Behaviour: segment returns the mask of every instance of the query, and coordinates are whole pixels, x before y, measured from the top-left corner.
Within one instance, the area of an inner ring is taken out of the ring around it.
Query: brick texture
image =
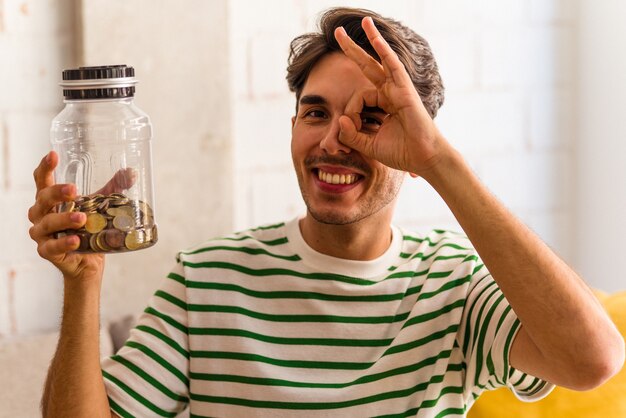
[[[103,315],[110,317],[141,311],[148,296],[173,263],[175,251],[217,234],[290,218],[304,211],[290,157],[290,119],[294,112],[294,98],[286,87],[285,72],[289,40],[306,30],[312,30],[319,12],[338,3],[330,0],[294,0],[191,2],[175,6],[165,2],[148,3],[137,16],[137,2],[83,2],[83,15],[75,16],[77,0],[50,2],[6,0],[0,3],[0,51],[12,64],[0,66],[0,78],[6,80],[0,106],[0,335],[31,332],[57,326],[61,289],[57,271],[39,259],[28,235],[26,212],[33,200],[32,170],[48,148],[48,124],[62,106],[58,80],[61,69],[78,64],[81,56],[88,65],[114,61],[134,63],[141,77],[136,103],[152,117],[155,128],[155,177],[157,219],[160,224],[160,245],[139,254],[110,257],[103,290]],[[466,156],[472,166],[494,193],[567,259],[572,257],[572,164],[575,75],[576,17],[571,2],[560,0],[408,0],[388,2],[352,0],[339,4],[369,8],[402,21],[427,38],[437,57],[446,88],[446,101],[436,121],[445,135]],[[456,222],[440,198],[423,180],[406,178],[394,220],[405,227],[427,230],[433,227],[458,229]],[[77,55],[77,19],[83,19],[83,50]]]

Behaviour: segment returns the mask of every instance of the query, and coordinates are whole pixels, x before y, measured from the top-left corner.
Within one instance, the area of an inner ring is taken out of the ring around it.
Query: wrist
[[[78,277],[70,277],[64,276],[64,307],[86,305],[88,306],[99,305],[101,289],[101,281],[99,277],[88,278]]]
[[[461,154],[449,144],[445,143],[444,149],[440,150],[433,164],[427,169],[417,173],[437,191],[444,188],[451,181],[458,180],[465,177],[471,171],[467,163]]]

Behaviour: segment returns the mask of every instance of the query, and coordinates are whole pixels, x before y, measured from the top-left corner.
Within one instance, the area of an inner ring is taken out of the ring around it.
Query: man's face
[[[332,53],[323,57],[311,71],[302,91],[296,116],[292,120],[292,157],[302,195],[310,215],[319,222],[328,224],[341,225],[355,223],[373,215],[391,217],[395,201],[404,177],[404,173],[390,168],[351,149],[338,141],[339,129],[338,120],[354,93],[365,88],[373,88],[373,84],[363,75],[357,65],[340,53]],[[379,109],[365,108],[361,114],[363,131],[376,132],[386,114]]]

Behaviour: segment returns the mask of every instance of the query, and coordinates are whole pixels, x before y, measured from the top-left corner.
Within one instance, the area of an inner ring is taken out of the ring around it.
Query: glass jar
[[[124,65],[87,67],[64,70],[62,83],[65,107],[52,121],[51,132],[52,147],[59,154],[59,163],[55,170],[55,183],[72,183],[76,185],[78,197],[72,202],[65,202],[56,209],[60,212],[75,211],[85,212],[87,219],[85,226],[78,230],[66,230],[58,235],[76,234],[80,237],[79,253],[110,253],[132,251],[147,248],[155,244],[158,238],[154,214],[154,201],[151,154],[152,127],[148,116],[133,103],[136,82],[134,68]]]

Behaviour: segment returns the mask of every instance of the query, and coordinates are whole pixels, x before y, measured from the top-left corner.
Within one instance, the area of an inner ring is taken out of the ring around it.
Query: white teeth
[[[331,184],[346,184],[348,185],[354,183],[357,179],[357,174],[334,174],[328,173],[318,169],[318,177],[320,181]]]

